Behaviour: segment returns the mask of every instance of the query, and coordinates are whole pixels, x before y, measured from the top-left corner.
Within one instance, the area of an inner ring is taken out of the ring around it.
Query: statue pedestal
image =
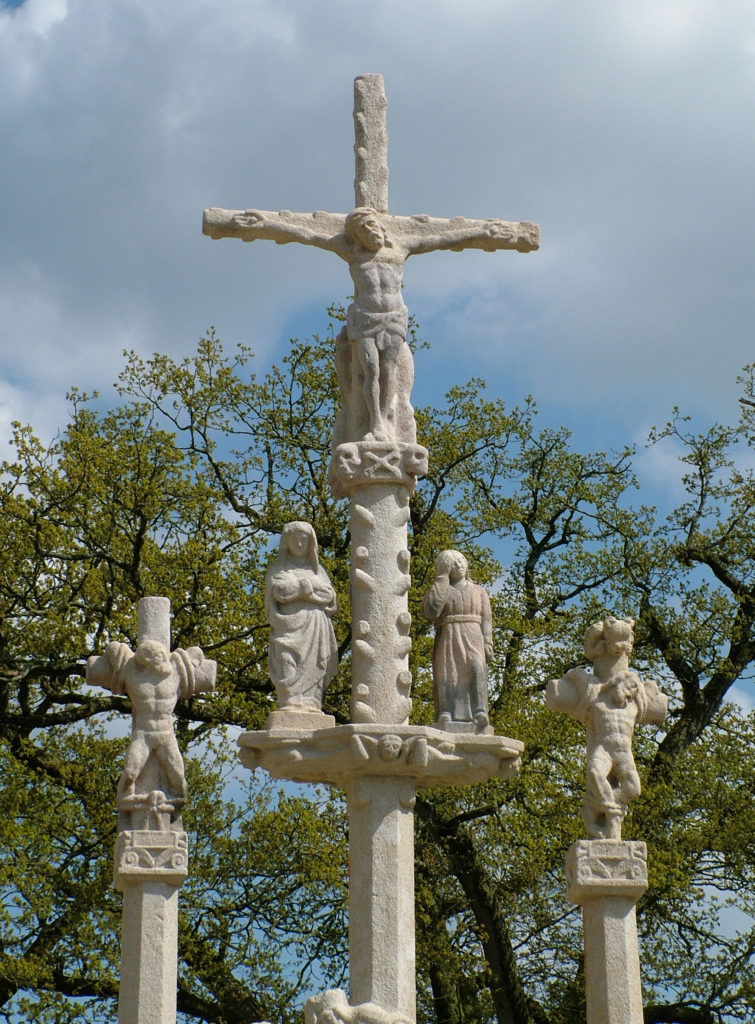
[[[644,842],[594,839],[578,841],[571,846],[566,856],[567,899],[583,907],[586,1006],[587,1024],[644,1024],[635,905],[647,887],[646,847]]]
[[[186,833],[179,831],[135,830],[120,833],[116,842],[114,886],[123,893],[120,985],[118,1009],[118,1024],[175,1024],[176,1014],[178,911],[178,890],[187,876],[188,856]]]

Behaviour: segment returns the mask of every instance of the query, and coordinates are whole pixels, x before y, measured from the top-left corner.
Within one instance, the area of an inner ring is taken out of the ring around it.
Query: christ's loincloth
[[[394,310],[377,312],[363,310],[354,304],[349,305],[347,312],[347,330],[349,339],[354,343],[367,338],[373,338],[379,351],[389,347],[397,347],[406,340],[408,328],[408,308],[402,303],[400,307]],[[389,340],[386,344],[386,335]]]

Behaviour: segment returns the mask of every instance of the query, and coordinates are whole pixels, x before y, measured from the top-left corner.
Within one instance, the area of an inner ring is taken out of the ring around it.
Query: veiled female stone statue
[[[297,521],[285,525],[281,535],[278,555],[266,573],[266,615],[271,627],[271,638],[269,648],[269,673],[277,692],[279,711],[321,712],[323,695],[338,666],[337,647],[331,619],[336,610],[336,593],[326,573],[319,563],[317,539],[311,524]]]
[[[422,600],[422,615],[435,624],[436,630],[433,654],[433,676],[437,718],[436,726],[447,731],[493,732],[489,725],[487,664],[492,654],[492,618],[490,604],[486,591],[470,579],[467,561],[459,551],[447,550],[436,557],[436,578]]]

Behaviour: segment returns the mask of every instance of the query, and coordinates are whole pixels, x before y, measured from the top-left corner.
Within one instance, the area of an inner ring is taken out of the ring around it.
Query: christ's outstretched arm
[[[203,233],[213,238],[236,237],[246,241],[253,241],[259,239],[272,240],[280,244],[291,242],[314,246],[337,253],[344,258],[347,244],[344,234],[344,215],[321,212],[309,213],[295,213],[285,210],[277,212],[252,209],[239,211],[211,208],[204,211],[203,222]]]
[[[410,217],[384,217],[389,230],[400,238],[402,247],[410,255],[444,249],[459,251],[468,248],[478,248],[488,251],[507,249],[527,252],[539,249],[539,228],[531,222],[513,222],[494,219],[469,219],[457,217],[451,219],[433,218],[423,215]]]

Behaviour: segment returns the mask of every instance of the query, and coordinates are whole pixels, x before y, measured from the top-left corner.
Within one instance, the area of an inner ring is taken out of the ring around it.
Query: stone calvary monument
[[[495,735],[488,716],[488,665],[492,652],[492,616],[487,592],[470,578],[466,558],[458,551],[442,551],[436,558],[436,577],[422,600],[422,615],[436,626],[433,666],[436,718],[433,726],[410,726],[410,558],[406,540],[410,497],[429,455],[418,443],[410,395],[414,372],[402,292],[403,268],[407,257],[440,249],[537,250],[539,229],[532,223],[388,214],[386,104],[381,76],[365,75],[355,79],[355,207],[349,214],[206,210],[203,231],[212,237],[297,242],[332,252],[348,263],[355,295],[334,351],[341,405],[333,428],[329,480],[333,495],[350,501],[352,678],[350,723],[341,725],[322,711],[324,693],[337,668],[335,591],[319,559],[317,538],[310,523],[286,523],[265,583],[265,610],[270,626],[269,673],[279,699],[261,731],[244,733],[239,740],[242,763],[282,779],[335,785],[345,790],[349,817],[349,916],[350,994],[332,989],[305,1001],[305,1024],[413,1024],[416,1020],[413,813],[417,790],[514,776],[520,768],[521,742]],[[130,696],[133,712],[132,733],[117,792],[119,827],[115,853],[115,885],[124,895],[119,1024],[174,1024],[176,1015],[177,892],[187,875],[188,845],[180,814],[188,796],[183,764],[171,723],[176,701],[214,688],[216,667],[197,647],[170,652],[170,607],[167,598],[149,597],[139,601],[137,648],[114,642],[87,663],[87,682]],[[641,791],[631,747],[635,724],[663,722],[668,704],[654,682],[643,680],[628,667],[633,641],[633,620],[608,617],[586,631],[585,654],[595,670],[573,669],[547,686],[546,704],[586,725],[587,785],[582,810],[588,838],[574,843],[567,856],[568,899],[583,906],[587,1024],[643,1024],[635,904],[647,885],[645,843],[621,840],[621,826],[629,804]]]
[[[382,76],[366,75],[355,79],[355,208],[349,213],[205,210],[203,231],[211,237],[302,243],[333,253],[348,264],[355,295],[335,349],[341,408],[334,424],[329,478],[333,496],[350,500],[352,672],[351,722],[338,727],[309,700],[324,689],[330,670],[325,637],[330,595],[313,557],[289,558],[288,579],[269,576],[272,675],[282,701],[262,730],[240,736],[241,761],[250,768],[262,767],[279,779],[335,784],[346,791],[349,820],[350,867],[349,890],[350,996],[334,990],[308,1000],[304,1010],[308,1024],[338,1021],[413,1022],[415,1018],[415,967],[413,809],[417,789],[509,777],[519,770],[521,742],[493,735],[487,717],[486,665],[491,622],[483,590],[466,580],[466,564],[460,555],[446,573],[439,568],[433,596],[427,599],[427,615],[439,624],[438,660],[443,667],[436,727],[408,725],[411,707],[408,525],[410,495],[427,466],[427,451],[418,444],[410,398],[414,362],[406,340],[408,316],[402,297],[403,268],[408,257],[443,249],[508,249],[526,253],[538,248],[538,229],[533,223],[388,214],[386,108]],[[297,595],[287,616],[286,595]],[[300,669],[305,682],[289,684]],[[320,680],[308,678],[319,665]]]

